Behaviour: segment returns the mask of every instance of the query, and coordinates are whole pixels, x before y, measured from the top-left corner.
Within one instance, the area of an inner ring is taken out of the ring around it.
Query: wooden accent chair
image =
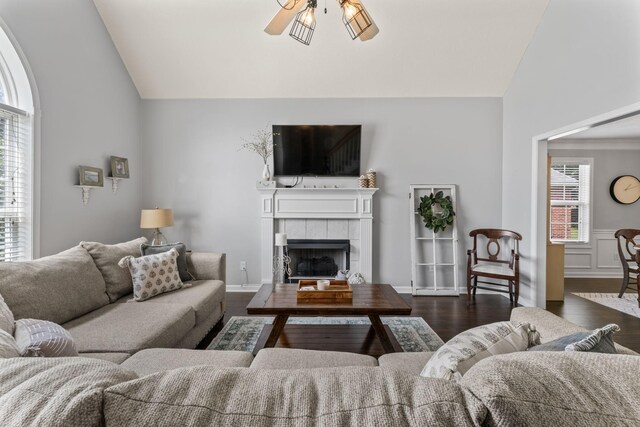
[[[509,230],[497,229],[473,229],[469,234],[473,239],[473,249],[468,250],[467,275],[467,291],[470,305],[473,296],[475,301],[476,289],[482,289],[505,293],[509,293],[510,301],[517,306],[519,295],[520,276],[519,267],[519,242],[523,239],[520,234]],[[487,240],[486,253],[485,257],[478,257],[478,246],[479,240]],[[511,248],[510,256],[506,259],[501,259],[500,254],[503,245]],[[483,281],[478,278],[506,281],[506,283],[497,283],[493,281]],[[495,286],[489,287],[479,286],[477,283]],[[508,287],[507,291],[495,287]]]
[[[620,292],[619,293],[619,298],[621,298],[630,284],[635,284],[638,295],[639,306],[640,304],[640,289],[638,286],[638,278],[640,274],[640,268],[638,264],[637,253],[634,247],[640,244],[640,238],[637,242],[636,239],[640,234],[640,229],[620,229],[615,232],[614,236],[616,237],[618,245],[618,253],[623,269],[624,275]],[[631,277],[632,274],[636,277]]]

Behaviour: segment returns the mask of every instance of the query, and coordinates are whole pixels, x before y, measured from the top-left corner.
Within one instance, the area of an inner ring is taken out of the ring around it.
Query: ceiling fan
[[[271,35],[280,35],[292,21],[294,21],[289,34],[294,39],[306,45],[310,44],[316,25],[315,11],[317,7],[317,0],[288,0],[283,4],[277,0],[281,8],[264,30]],[[342,20],[350,36],[354,41],[357,37],[362,41],[366,41],[375,37],[380,31],[360,0],[337,0],[343,12]]]

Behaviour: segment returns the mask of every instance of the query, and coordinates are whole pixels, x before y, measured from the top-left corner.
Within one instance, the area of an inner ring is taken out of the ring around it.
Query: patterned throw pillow
[[[70,333],[60,325],[49,321],[32,319],[21,319],[16,321],[15,338],[21,355],[28,357],[71,357],[78,356],[76,345]]]
[[[18,346],[14,337],[10,334],[3,330],[0,330],[0,359],[11,358],[16,357],[20,357],[20,350]]]
[[[15,326],[14,325],[15,322],[13,314],[1,295],[0,296],[0,330],[4,331],[13,336]]]
[[[612,335],[620,330],[619,326],[615,324],[610,324],[590,332],[579,332],[558,338],[554,340],[529,348],[528,351],[575,351],[612,354],[617,354]]]
[[[470,329],[457,335],[442,346],[429,360],[420,375],[424,377],[428,377],[459,380],[472,366],[481,360],[496,355],[524,351],[529,347],[540,343],[540,338],[534,327],[525,322],[517,324],[509,322],[498,322],[491,324],[485,325]]]
[[[167,252],[135,258],[131,256],[127,256],[121,259],[119,263],[120,267],[129,269],[133,283],[133,292],[135,301],[143,301],[166,292],[177,290],[185,286],[180,279],[177,264],[178,252],[174,247]]]
[[[194,280],[194,278],[188,270],[187,265],[186,245],[181,242],[164,245],[151,245],[144,243],[140,245],[141,255],[143,256],[157,254],[167,252],[173,248],[175,248],[178,252],[177,264],[180,278],[183,282]]]

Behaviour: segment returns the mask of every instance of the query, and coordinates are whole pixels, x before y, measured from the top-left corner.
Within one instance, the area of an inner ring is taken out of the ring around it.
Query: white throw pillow
[[[481,360],[491,356],[527,350],[529,346],[539,344],[539,335],[533,326],[526,322],[517,324],[510,322],[499,322],[491,324],[484,325],[462,332],[443,345],[429,360],[422,371],[421,376],[428,377],[459,380],[472,366]]]
[[[20,350],[20,355],[26,357],[71,357],[78,356],[76,345],[70,333],[60,325],[49,321],[33,319],[20,319],[16,321],[15,335],[15,339]]]
[[[0,330],[4,331],[13,336],[15,326],[15,322],[13,314],[1,295],[0,296]]]
[[[13,336],[3,330],[0,330],[0,359],[18,357],[20,357],[20,350]]]
[[[139,257],[135,258],[131,256],[127,256],[121,259],[119,263],[120,267],[129,269],[133,283],[133,293],[135,301],[143,301],[166,292],[170,292],[181,288],[185,286],[179,276],[177,261],[179,254],[175,247],[167,252]]]

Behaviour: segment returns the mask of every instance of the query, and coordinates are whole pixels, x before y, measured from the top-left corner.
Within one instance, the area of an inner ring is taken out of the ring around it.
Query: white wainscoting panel
[[[565,270],[582,270],[584,269],[591,270],[592,260],[591,248],[586,249],[572,249],[570,253],[569,250],[565,249]]]
[[[596,268],[601,269],[621,269],[621,264],[617,249],[617,243],[614,237],[596,239]]]
[[[622,277],[622,269],[617,252],[617,243],[614,236],[615,230],[593,230],[590,243],[586,245],[566,245],[565,250],[565,277],[570,278],[585,278],[592,277],[615,278]]]

